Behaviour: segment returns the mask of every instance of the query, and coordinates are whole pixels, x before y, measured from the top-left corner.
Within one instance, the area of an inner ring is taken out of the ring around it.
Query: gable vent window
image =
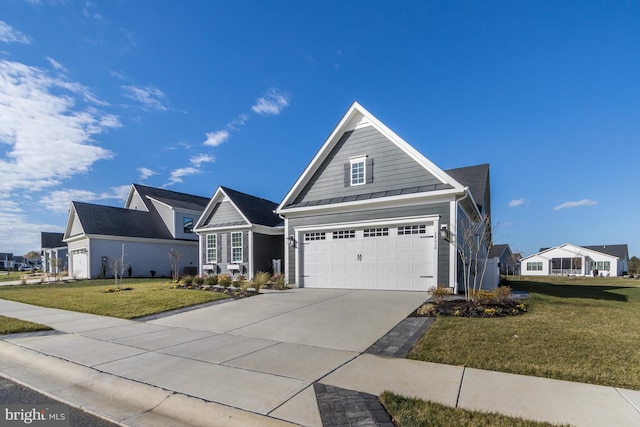
[[[351,185],[359,185],[365,183],[365,160],[364,158],[358,159],[350,161],[351,171]]]
[[[193,218],[185,217],[183,219],[183,232],[186,233],[193,233]]]
[[[340,230],[338,231],[334,231],[333,234],[333,239],[342,239],[355,238],[355,230]]]
[[[426,225],[411,225],[409,226],[404,226],[398,227],[398,235],[424,234],[426,234]]]
[[[324,232],[311,232],[309,233],[305,233],[304,238],[305,242],[306,241],[326,240],[326,236]]]
[[[389,234],[389,229],[385,227],[386,228],[378,228],[364,229],[364,236],[365,238],[370,237],[377,237],[388,236]]]

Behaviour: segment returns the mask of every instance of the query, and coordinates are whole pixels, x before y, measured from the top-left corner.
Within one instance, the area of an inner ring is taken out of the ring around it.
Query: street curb
[[[166,426],[219,426],[223,427],[260,426],[295,426],[288,422],[178,393],[150,385],[122,378],[15,345],[0,341],[0,375],[33,389],[45,395],[119,425],[137,427],[161,425]]]

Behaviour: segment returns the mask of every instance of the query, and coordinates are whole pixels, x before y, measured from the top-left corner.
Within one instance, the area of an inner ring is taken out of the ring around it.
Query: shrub
[[[194,278],[194,284],[198,286],[203,286],[205,280],[201,276],[197,276],[195,277]]]
[[[446,298],[452,295],[451,288],[445,287],[437,287],[431,291],[431,295],[434,301],[437,303],[444,301]]]
[[[193,284],[194,280],[193,276],[187,275],[182,278],[181,283],[185,285],[186,286],[190,286]]]
[[[204,280],[204,284],[208,286],[216,286],[218,283],[218,277],[215,275],[208,275]]]
[[[476,303],[481,305],[486,304],[501,304],[509,301],[510,296],[511,292],[511,288],[505,286],[501,286],[496,289],[492,291],[480,290],[476,291],[472,296],[472,298]]]
[[[219,285],[225,288],[229,287],[232,283],[232,279],[229,275],[225,274],[222,274],[218,276],[218,285]]]
[[[253,287],[256,292],[259,292],[260,288],[266,284],[271,278],[271,276],[268,272],[258,271],[254,277],[253,282]]]

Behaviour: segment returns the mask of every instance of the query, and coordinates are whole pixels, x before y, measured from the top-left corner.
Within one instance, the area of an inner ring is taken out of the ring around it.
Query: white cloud
[[[256,103],[250,108],[255,112],[261,115],[278,115],[289,103],[290,96],[275,88],[271,88],[266,96],[257,98]]]
[[[230,135],[229,131],[225,130],[221,130],[212,132],[206,134],[207,140],[202,144],[209,146],[217,147],[228,139]]]
[[[156,172],[148,168],[144,167],[141,167],[137,169],[140,174],[139,179],[142,181],[152,176],[157,174]]]
[[[244,126],[249,119],[249,115],[242,113],[244,114],[239,114],[238,117],[227,124],[226,127],[231,130],[235,131],[239,130],[239,127]]]
[[[62,72],[66,72],[67,70],[65,67],[51,57],[48,57],[46,58],[53,68]]]
[[[521,199],[515,199],[510,201],[508,205],[510,208],[514,208],[522,205],[525,203],[525,199],[523,198],[519,198]]]
[[[169,182],[166,186],[174,184],[183,182],[182,178],[186,176],[195,175],[201,173],[200,170],[193,167],[187,167],[181,168],[172,171],[169,178]]]
[[[4,22],[5,21],[0,21],[0,41],[8,43],[12,43],[14,42],[26,44],[30,44],[30,39],[25,35]]]
[[[120,126],[117,116],[103,113],[90,106],[83,109],[77,105],[79,95],[84,101],[100,105],[89,89],[79,83],[70,81],[64,76],[52,76],[48,70],[0,59],[0,145],[8,146],[0,156],[0,193],[20,189],[38,190],[56,185],[75,175],[88,172],[94,162],[114,156],[110,151],[96,145],[93,136]]]
[[[190,162],[195,166],[198,167],[203,163],[211,163],[215,161],[215,159],[213,156],[206,154],[201,154],[190,158]]]
[[[53,191],[41,198],[40,203],[49,211],[55,213],[67,213],[72,201],[91,203],[107,200],[121,200],[124,207],[124,202],[129,192],[130,188],[129,184],[124,186],[112,187],[109,191],[101,193],[96,193],[91,191],[74,189]]]
[[[587,199],[583,199],[579,201],[568,201],[561,204],[553,208],[553,210],[559,210],[567,208],[572,208],[576,207],[589,206],[597,205],[598,203],[599,202],[593,200]]]
[[[124,91],[123,96],[127,98],[141,103],[145,109],[149,110],[166,111],[167,109],[165,104],[166,100],[165,94],[160,90],[151,86],[143,87],[139,87],[131,85],[121,87]]]

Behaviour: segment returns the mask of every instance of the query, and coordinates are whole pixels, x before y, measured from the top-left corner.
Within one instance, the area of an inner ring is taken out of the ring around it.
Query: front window
[[[231,235],[231,242],[232,262],[242,262],[243,258],[242,232],[232,232]]]
[[[207,263],[217,263],[217,237],[214,233],[207,235],[206,247],[207,259]]]
[[[192,233],[193,231],[193,218],[185,217],[183,219],[183,229],[184,233]]]
[[[366,157],[355,158],[350,160],[350,183],[353,187],[353,185],[360,185],[365,183],[365,179],[366,175],[365,171],[366,163]]]
[[[527,262],[526,265],[526,270],[529,271],[542,271],[543,262]]]

